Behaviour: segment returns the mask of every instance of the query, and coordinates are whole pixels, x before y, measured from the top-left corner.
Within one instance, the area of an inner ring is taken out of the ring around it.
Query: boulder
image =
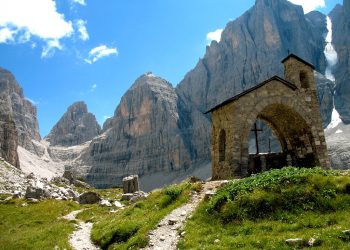
[[[25,198],[26,199],[31,199],[29,198],[36,199],[42,199],[49,198],[51,196],[50,193],[46,190],[42,188],[30,186],[28,186],[26,191]]]
[[[123,192],[126,193],[134,193],[140,190],[139,189],[138,175],[133,175],[123,178]]]
[[[81,204],[95,204],[100,202],[101,200],[100,195],[94,192],[90,191],[84,193],[79,196],[78,201]]]
[[[88,189],[92,187],[87,183],[79,180],[74,180],[73,184],[74,186]]]
[[[320,246],[322,243],[323,242],[319,239],[313,238],[313,237],[309,239],[307,245],[307,246],[311,247]]]
[[[130,203],[136,203],[137,201],[144,200],[147,198],[148,194],[142,191],[138,191],[134,193],[133,194],[133,195],[130,200]]]
[[[110,201],[104,199],[100,201],[100,205],[103,206],[111,207],[112,205]]]
[[[74,177],[71,171],[67,170],[65,170],[63,176],[63,178],[67,179],[69,182],[69,184],[73,184],[75,179],[74,178]]]
[[[126,193],[122,195],[121,201],[126,200],[131,202],[129,203],[136,203],[138,201],[146,199],[148,196],[148,194],[142,191],[138,191],[134,193]]]
[[[129,201],[133,196],[133,194],[131,193],[124,193],[122,196],[121,201]]]
[[[118,201],[114,201],[113,204],[115,206],[119,208],[121,208],[125,206]]]

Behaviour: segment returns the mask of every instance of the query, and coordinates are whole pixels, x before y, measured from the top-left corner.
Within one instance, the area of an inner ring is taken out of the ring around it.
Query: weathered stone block
[[[123,192],[126,193],[134,193],[138,191],[139,191],[139,185],[138,176],[136,175],[133,175],[123,178]]]

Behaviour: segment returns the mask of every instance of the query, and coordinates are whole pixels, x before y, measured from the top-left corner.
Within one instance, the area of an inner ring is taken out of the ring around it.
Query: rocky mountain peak
[[[115,112],[115,117],[119,116],[128,117],[130,116],[135,117],[139,117],[143,115],[148,114],[152,112],[157,112],[157,110],[167,111],[172,113],[177,112],[176,110],[177,96],[172,86],[169,82],[165,80],[160,77],[156,76],[150,72],[148,72],[139,77],[134,83],[131,87],[122,98],[121,102],[119,106]]]
[[[72,113],[78,113],[83,114],[88,113],[87,105],[83,101],[79,101],[72,104],[72,105],[68,107],[67,112],[74,114]]]
[[[167,81],[155,75],[151,72],[146,72],[146,73],[140,76],[134,83],[131,87],[130,90],[134,90],[141,87],[145,86],[148,87],[157,92],[160,91],[165,88],[166,89],[172,89],[172,85]]]
[[[318,71],[324,72],[325,66],[323,35],[318,28],[314,31],[306,19],[301,6],[295,5],[286,0],[257,0],[254,6],[237,19],[228,23],[223,32],[219,43],[211,43],[203,59],[199,61],[195,68],[189,72],[177,87],[177,92],[191,101],[199,110],[203,112],[231,97],[275,75],[283,76],[283,67],[280,61],[288,55],[288,51],[301,56],[314,65]],[[325,21],[321,24],[325,27]]]
[[[45,140],[49,141],[51,145],[55,145],[68,146],[78,145],[90,140],[98,135],[99,135],[101,129],[94,115],[88,112],[87,106],[84,102],[80,101],[69,106],[66,112],[58,122],[53,128],[49,134],[49,135],[45,137]]]
[[[294,8],[299,12],[302,14],[303,12],[302,6],[296,5],[286,0],[256,0],[254,7],[254,8],[258,10],[264,8],[266,9],[267,8],[271,10],[272,12],[281,11],[287,9]]]
[[[0,99],[2,100],[3,104],[7,106],[6,110],[13,120],[14,121],[18,136],[18,145],[23,147],[28,150],[34,153],[38,153],[37,150],[38,150],[33,141],[40,141],[41,139],[39,132],[39,127],[37,119],[37,110],[33,103],[26,98],[23,93],[22,89],[15,78],[11,72],[5,69],[0,68]]]
[[[92,166],[86,179],[95,186],[103,187],[120,184],[123,177],[130,174],[137,174],[150,186],[155,187],[161,185],[165,181],[160,177],[166,173],[185,170],[196,163],[200,155],[203,164],[209,154],[209,136],[202,140],[196,133],[209,130],[209,122],[200,113],[192,112],[185,102],[179,98],[175,90],[169,82],[148,72],[139,77],[125,94],[116,110],[113,118],[107,120],[104,125],[103,135],[93,140],[82,159],[89,165]],[[195,121],[198,122],[196,131],[192,129]]]

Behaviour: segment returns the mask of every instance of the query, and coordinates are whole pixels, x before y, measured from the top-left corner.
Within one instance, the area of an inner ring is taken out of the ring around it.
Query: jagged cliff
[[[56,124],[50,132],[44,139],[49,142],[52,147],[58,145],[63,146],[71,146],[78,145],[90,140],[99,135],[101,129],[94,115],[88,112],[86,104],[83,102],[76,102],[69,107],[66,112],[62,117]]]
[[[0,110],[1,120],[0,119],[1,126],[0,131],[2,152],[6,155],[10,163],[19,167],[17,151],[17,146],[21,146],[26,149],[39,155],[43,151],[37,147],[34,141],[39,141],[40,138],[36,107],[28,100],[24,97],[22,89],[16,80],[12,73],[0,67],[0,98],[1,106]],[[7,151],[7,153],[3,152]]]
[[[209,155],[209,121],[177,95],[170,83],[150,73],[147,73],[138,78],[122,98],[120,104],[117,108],[113,118],[108,121],[104,128],[103,134],[92,141],[88,150],[82,157],[84,164],[92,166],[87,176],[89,182],[98,187],[104,187],[116,185],[120,185],[123,177],[130,174],[138,174],[142,177],[150,176],[157,173],[173,173],[174,178],[177,172],[185,171],[207,160]],[[162,182],[150,183],[154,188]]]
[[[285,0],[257,0],[253,7],[236,20],[228,23],[222,34],[220,43],[214,41],[207,48],[204,58],[199,61],[196,67],[187,74],[182,82],[178,85],[177,90],[180,95],[186,97],[203,112],[219,103],[265,80],[274,75],[279,75],[283,77],[283,67],[280,61],[290,52],[301,56],[306,60],[315,65],[317,70],[322,73],[325,71],[324,38],[320,30],[324,30],[326,26],[325,16],[319,13],[318,17],[321,21],[316,29],[314,26],[315,18],[312,14],[305,16],[301,7],[292,4]]]
[[[40,154],[40,149],[38,149],[33,141],[40,141],[41,139],[39,132],[39,127],[37,117],[37,109],[29,100],[25,98],[22,89],[16,80],[12,73],[4,69],[0,68],[1,93],[8,98],[7,103],[8,109],[12,116],[16,126],[18,137],[18,145],[19,145],[28,150],[35,153]]]
[[[6,96],[0,94],[0,157],[4,158],[8,162],[19,169],[19,161],[17,151],[18,143],[18,139],[16,127],[11,113],[8,107],[9,107],[8,102]],[[2,83],[0,80],[0,90]]]
[[[336,78],[335,85],[336,83],[335,92],[335,106],[341,116],[342,120],[348,125],[350,122],[350,57],[350,0],[343,0],[343,6],[338,5],[334,8],[330,14],[333,24],[333,43],[338,55],[338,62],[334,70],[335,80]]]

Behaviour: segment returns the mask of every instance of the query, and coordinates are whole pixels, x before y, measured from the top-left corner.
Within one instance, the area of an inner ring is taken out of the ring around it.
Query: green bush
[[[184,187],[177,185],[173,185],[166,187],[164,191],[165,194],[169,196],[172,200],[176,200],[180,195],[182,192],[184,188]]]
[[[163,191],[163,197],[161,198],[160,205],[163,209],[164,208],[171,204],[178,199],[178,198],[182,193],[185,188],[187,188],[186,186],[182,185],[173,185],[166,187]]]
[[[320,211],[335,211],[349,205],[350,198],[347,194],[346,184],[350,179],[348,176],[339,176],[338,171],[329,171],[318,168],[308,169],[287,167],[289,168],[278,169],[256,175],[239,181],[233,182],[218,191],[209,204],[207,210],[209,214],[217,214],[225,224],[234,220],[268,218],[275,218],[280,216],[279,211],[288,211],[296,213],[316,209]]]

